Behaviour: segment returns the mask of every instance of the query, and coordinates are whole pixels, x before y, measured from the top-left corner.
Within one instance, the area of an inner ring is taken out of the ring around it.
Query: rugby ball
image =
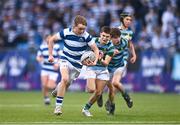
[[[85,51],[81,57],[81,62],[82,62],[87,59],[89,58],[92,62],[94,62],[96,58],[95,53],[92,51],[86,51],[86,53]]]

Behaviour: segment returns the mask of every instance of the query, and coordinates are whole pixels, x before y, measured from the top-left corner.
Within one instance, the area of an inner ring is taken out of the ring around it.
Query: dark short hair
[[[128,12],[122,12],[120,15],[120,21],[123,22],[123,19],[126,17],[132,17],[132,14]]]
[[[80,15],[77,15],[74,20],[74,24],[76,27],[79,23],[80,24],[87,26],[87,22],[85,17]]]
[[[112,29],[108,26],[103,26],[101,29],[101,33],[104,32],[108,34],[110,34],[111,30]]]
[[[119,28],[111,28],[111,32],[110,35],[111,33],[111,38],[116,38],[121,36],[121,32],[120,32]]]

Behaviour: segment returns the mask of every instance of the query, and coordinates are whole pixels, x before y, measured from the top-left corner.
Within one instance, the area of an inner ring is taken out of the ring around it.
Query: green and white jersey
[[[123,67],[126,63],[127,65],[127,63],[129,56],[128,41],[125,39],[121,38],[120,43],[118,45],[114,45],[115,49],[116,49],[120,52],[118,54],[114,55],[108,66],[108,70],[110,71],[114,68],[116,68]]]
[[[85,77],[86,79],[91,78],[95,79],[104,80],[108,81],[110,78],[108,70],[108,66],[103,65],[101,62],[102,61],[98,61],[96,65],[94,66],[88,66],[86,69],[86,73],[87,73]],[[112,57],[114,53],[114,47],[111,41],[109,41],[105,44],[101,44],[99,40],[99,38],[96,38],[94,39],[96,44],[99,49],[100,53],[103,53],[104,56],[103,57],[104,60],[107,55]]]
[[[95,42],[100,52],[104,54],[103,59],[105,59],[106,55],[108,55],[112,57],[114,52],[114,47],[111,41],[108,41],[107,44],[101,44],[99,40],[99,38],[95,38]],[[102,64],[99,60],[96,65],[96,66],[101,67],[107,67],[103,65]]]
[[[104,54],[103,59],[105,59],[106,55],[108,55],[112,57],[114,52],[114,47],[111,41],[108,41],[107,44],[101,44],[98,37],[97,39],[96,37],[95,42],[96,44],[99,49],[99,51],[103,53]],[[100,61],[98,61],[96,66],[100,66],[104,67],[106,66],[102,65]]]
[[[133,39],[134,33],[131,28],[125,29],[121,29],[121,25],[119,28],[121,33],[121,36],[122,38],[127,40],[130,41]]]

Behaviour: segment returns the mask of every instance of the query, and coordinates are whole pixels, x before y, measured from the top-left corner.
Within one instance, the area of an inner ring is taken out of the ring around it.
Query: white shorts
[[[58,73],[56,72],[44,70],[41,70],[41,76],[48,76],[50,80],[52,80],[56,81],[58,77]]]
[[[76,77],[77,79],[80,73],[80,70],[74,67],[69,61],[62,59],[60,61],[60,69],[64,68],[68,68],[69,70],[69,76],[70,80],[69,78],[70,85],[72,82],[72,81],[76,79]]]
[[[88,76],[87,71],[87,66],[83,65],[83,66],[80,73],[79,78],[82,79],[86,79],[87,74]]]
[[[99,68],[93,69],[90,67],[91,68],[88,67],[86,71],[86,78],[85,76],[86,79],[91,78],[102,80],[110,81],[109,80],[110,78],[109,73],[107,69],[102,69],[101,71],[101,68],[97,69]]]
[[[123,73],[122,74],[122,78],[123,77],[125,76],[127,72],[127,69],[124,65],[123,67],[115,68],[114,67],[110,73],[109,71],[110,76],[110,80],[112,80],[114,74],[118,73],[119,72]]]

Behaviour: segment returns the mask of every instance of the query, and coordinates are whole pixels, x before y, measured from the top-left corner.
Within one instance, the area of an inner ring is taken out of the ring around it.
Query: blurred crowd
[[[51,34],[60,31],[62,28],[71,27],[73,18],[78,14],[82,15],[86,17],[88,21],[88,26],[87,30],[94,36],[98,35],[100,27],[105,25],[109,26],[116,27],[120,25],[120,13],[124,11],[132,13],[134,16],[132,28],[135,33],[134,38],[134,43],[137,48],[145,49],[152,48],[156,50],[159,49],[165,48],[171,53],[177,52],[180,48],[180,0],[0,0],[0,48],[9,48],[16,47],[25,49],[31,47],[38,48],[43,38],[47,34]]]

